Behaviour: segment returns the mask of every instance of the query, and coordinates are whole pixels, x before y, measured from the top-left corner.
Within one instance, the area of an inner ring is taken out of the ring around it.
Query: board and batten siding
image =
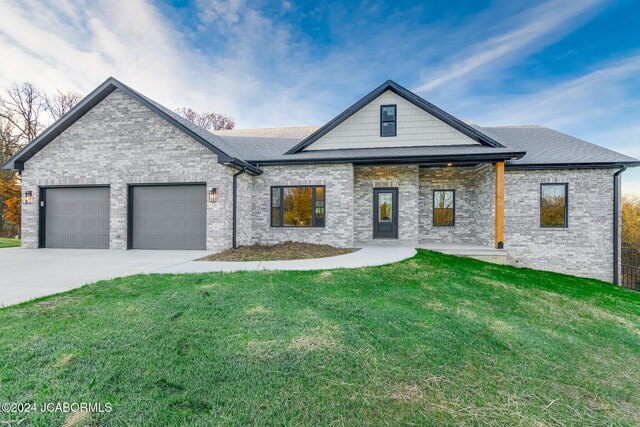
[[[322,150],[333,149],[423,146],[454,145],[475,145],[480,144],[405,99],[390,91],[386,91],[364,107],[309,146],[304,150]],[[397,137],[380,137],[380,105],[393,104],[397,105]]]

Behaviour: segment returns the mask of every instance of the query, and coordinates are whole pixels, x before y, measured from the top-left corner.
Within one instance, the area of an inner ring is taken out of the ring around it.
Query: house
[[[23,184],[23,246],[27,248],[193,249],[217,250],[254,243],[269,244],[291,240],[354,247],[362,245],[418,245],[428,243],[466,243],[499,249],[514,264],[617,282],[620,259],[619,179],[626,167],[640,164],[635,159],[541,126],[482,127],[461,121],[392,81],[387,81],[321,127],[296,127],[208,132],[111,77],[2,166],[20,171]]]

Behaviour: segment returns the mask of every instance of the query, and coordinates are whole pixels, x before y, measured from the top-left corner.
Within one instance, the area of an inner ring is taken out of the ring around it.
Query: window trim
[[[397,119],[398,115],[397,104],[386,104],[380,106],[380,137],[393,137],[397,136],[398,125],[397,124]],[[386,107],[394,107],[394,120],[383,120],[383,109]],[[393,122],[395,126],[394,127],[394,135],[383,135],[383,123],[390,123]]]
[[[432,218],[432,227],[455,227],[456,217],[456,189],[432,189],[432,200],[431,204]],[[435,199],[435,192],[446,192],[448,191],[453,193],[453,203],[452,207],[453,211],[453,220],[451,224],[445,225],[439,225],[435,223],[435,209],[434,205]]]
[[[308,184],[306,185],[273,185],[269,187],[269,223],[271,228],[301,229],[314,228],[326,228],[327,198],[326,185],[316,185]],[[284,211],[283,207],[284,201],[284,188],[312,188],[312,212],[311,225],[305,226],[293,226],[284,224]],[[323,187],[325,216],[323,225],[316,225],[316,188],[320,187]],[[273,220],[273,189],[280,189],[280,207],[279,224],[274,226]]]
[[[563,229],[568,228],[569,210],[569,183],[565,182],[549,182],[540,184],[539,201],[539,223],[541,229]],[[564,224],[560,226],[543,225],[542,220],[542,208],[543,210],[542,201],[542,192],[543,186],[550,186],[552,185],[560,186],[560,185],[564,186],[565,193],[564,214]]]

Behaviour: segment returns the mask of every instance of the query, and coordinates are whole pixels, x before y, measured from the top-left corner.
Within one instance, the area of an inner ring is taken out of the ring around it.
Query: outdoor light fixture
[[[448,163],[447,166],[451,167],[452,165],[452,163]]]
[[[28,191],[23,194],[23,204],[32,204],[32,199],[33,199],[31,191]]]
[[[215,203],[217,200],[217,189],[215,188],[211,188],[209,192],[209,194],[208,198],[210,203]]]

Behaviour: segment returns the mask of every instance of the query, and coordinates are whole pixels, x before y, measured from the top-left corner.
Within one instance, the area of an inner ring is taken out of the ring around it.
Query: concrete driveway
[[[6,306],[69,290],[95,281],[143,273],[151,273],[202,257],[211,252],[201,251],[101,250],[79,249],[36,249],[6,248],[0,250],[0,306]]]

